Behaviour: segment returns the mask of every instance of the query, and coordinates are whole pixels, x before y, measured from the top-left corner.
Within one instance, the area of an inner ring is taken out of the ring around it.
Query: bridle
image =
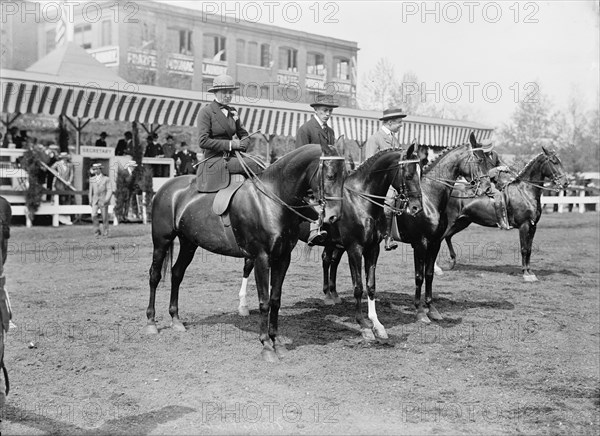
[[[453,190],[456,184],[460,184],[467,185],[472,192],[469,196],[459,198],[467,198],[476,197],[480,189],[482,183],[482,179],[489,178],[491,177],[481,171],[481,163],[484,159],[476,157],[474,151],[482,149],[480,148],[471,148],[469,157],[466,162],[469,165],[475,165],[477,170],[477,174],[473,175],[473,171],[471,171],[471,179],[465,182],[453,179],[437,178],[431,177],[425,174],[424,173],[423,177],[435,182],[439,183]]]
[[[340,156],[321,156],[319,159],[319,164],[309,179],[309,185],[317,174],[319,176],[317,194],[314,202],[311,202],[301,206],[292,206],[288,204],[268,189],[262,181],[245,162],[241,153],[236,151],[236,155],[249,180],[253,183],[257,190],[281,206],[286,208],[304,220],[313,223],[320,222],[325,215],[325,207],[327,201],[342,201],[343,197],[328,196],[326,192],[325,185],[324,169],[327,165],[326,162],[341,160],[345,162],[345,158]],[[314,207],[318,206],[319,220],[314,220],[295,210],[309,207]]]
[[[388,207],[395,215],[403,214],[411,198],[422,198],[422,193],[419,191],[410,191],[405,184],[404,177],[400,177],[401,182],[400,189],[392,198],[385,196],[379,196],[358,191],[347,186],[344,186],[345,189],[373,204],[380,207]],[[394,165],[387,168],[372,171],[373,173],[378,172],[390,171],[395,168],[395,171],[392,180],[396,180],[399,172],[402,166],[413,163],[420,163],[419,159],[409,159],[407,160],[400,160]],[[393,206],[375,201],[376,199],[381,200],[393,200]],[[400,205],[398,207],[398,201]]]

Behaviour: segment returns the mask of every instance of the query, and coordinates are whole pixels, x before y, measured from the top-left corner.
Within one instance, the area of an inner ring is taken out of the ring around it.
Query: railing
[[[557,212],[560,213],[573,211],[577,211],[581,213],[588,211],[587,205],[594,205],[593,210],[597,212],[600,211],[600,195],[586,195],[589,193],[598,194],[599,190],[596,188],[580,186],[571,186],[568,190],[560,191],[557,196],[542,195],[541,200],[542,206],[553,205],[551,206],[557,205]],[[566,193],[572,193],[576,195],[566,195]]]

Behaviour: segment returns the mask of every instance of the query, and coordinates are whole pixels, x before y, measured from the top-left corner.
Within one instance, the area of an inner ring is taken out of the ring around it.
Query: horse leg
[[[437,241],[429,244],[425,261],[425,304],[428,310],[427,316],[432,320],[443,320],[443,317],[433,305],[432,287],[434,275],[434,268],[436,259],[440,249],[441,241]]]
[[[519,229],[520,240],[522,261],[523,279],[527,282],[534,282],[538,281],[537,276],[530,271],[530,261],[533,239],[536,232],[537,226],[533,225],[527,220]]]
[[[180,321],[178,311],[178,304],[179,288],[185,272],[192,260],[197,249],[197,245],[187,239],[180,237],[180,248],[177,260],[172,269],[171,286],[171,293],[169,311],[172,318],[171,327],[177,331],[184,331],[186,330],[182,322]]]
[[[325,305],[333,305],[334,303],[331,297],[330,288],[331,285],[330,280],[330,270],[332,259],[333,252],[334,246],[326,245],[322,253],[323,284],[324,302]]]
[[[334,247],[332,254],[331,261],[329,276],[330,286],[329,293],[334,305],[335,304],[341,304],[342,300],[339,296],[337,292],[337,272],[340,261],[342,256],[345,251],[346,250],[342,248]]]
[[[421,291],[423,282],[425,263],[425,247],[421,245],[413,245],[415,273],[415,291],[414,304],[417,311],[417,321],[425,323],[430,323],[430,321],[426,314],[421,298]]]
[[[378,319],[376,311],[375,297],[376,287],[376,266],[380,248],[379,244],[375,244],[373,248],[366,250],[363,255],[365,262],[366,285],[368,300],[368,317],[373,324],[372,330],[375,336],[376,337],[382,339],[388,339],[388,335],[384,327]]]
[[[464,218],[459,218],[447,229],[443,237],[446,242],[448,247],[451,260],[450,269],[454,268],[456,264],[456,254],[452,244],[451,239],[454,235],[467,228],[471,223],[470,221]]]
[[[281,303],[282,287],[285,276],[290,264],[291,258],[291,253],[281,253],[276,257],[276,261],[272,262],[271,269],[271,289],[270,302],[269,325],[269,336],[272,342],[276,354],[279,358],[283,358],[287,355],[287,350],[284,344],[277,338],[278,334],[278,317]]]
[[[269,260],[266,253],[262,253],[254,259],[255,267],[254,271],[259,303],[259,311],[260,315],[259,326],[259,339],[263,346],[261,353],[263,360],[270,362],[277,362],[279,359],[272,344],[268,334],[268,326],[270,307],[269,276]]]
[[[167,254],[172,255],[172,240],[166,238],[158,240],[154,240],[153,258],[149,272],[149,281],[150,291],[149,304],[146,311],[147,317],[147,324],[144,330],[146,334],[158,334],[158,330],[156,326],[155,315],[155,302],[156,290],[161,279],[162,278],[161,271],[163,264],[166,260]],[[164,265],[167,267],[171,265]]]
[[[242,284],[239,293],[239,302],[238,311],[239,315],[244,317],[249,316],[249,311],[247,303],[247,288],[248,278],[254,267],[254,259],[246,258],[244,262],[243,277]]]
[[[374,341],[375,337],[372,330],[373,324],[371,320],[364,318],[362,311],[362,302],[363,290],[361,270],[362,266],[362,253],[359,247],[354,244],[348,251],[348,258],[354,290],[355,304],[355,318],[361,329],[361,333],[363,338],[368,341]]]

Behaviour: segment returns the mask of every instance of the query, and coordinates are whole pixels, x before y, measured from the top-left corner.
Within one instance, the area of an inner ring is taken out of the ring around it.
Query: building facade
[[[313,103],[316,93],[334,93],[342,107],[356,107],[356,60],[358,49],[357,43],[243,20],[236,21],[233,17],[203,14],[200,10],[189,9],[156,2],[117,3],[110,1],[74,6],[73,40],[106,66],[116,70],[119,76],[133,83],[200,91],[205,91],[210,87],[215,76],[226,73],[232,76],[240,85],[239,98],[250,101],[260,99]],[[38,57],[42,57],[55,48],[57,36],[57,23],[43,23],[38,32]]]

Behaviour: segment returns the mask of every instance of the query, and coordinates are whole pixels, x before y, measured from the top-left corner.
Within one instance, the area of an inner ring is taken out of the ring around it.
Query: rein
[[[321,156],[318,169],[314,171],[316,172],[310,177],[310,181],[319,170],[321,174],[319,188],[319,197],[317,203],[311,203],[306,205],[295,207],[289,205],[275,194],[269,191],[260,178],[248,167],[239,151],[235,151],[236,155],[247,176],[255,186],[257,190],[273,201],[289,210],[304,220],[313,223],[318,223],[320,220],[313,220],[297,211],[296,209],[319,205],[323,208],[320,212],[321,217],[324,213],[324,204],[326,200],[342,200],[342,197],[327,197],[324,193],[324,179],[322,175],[322,169],[325,160],[346,160],[342,157],[334,156]]]

